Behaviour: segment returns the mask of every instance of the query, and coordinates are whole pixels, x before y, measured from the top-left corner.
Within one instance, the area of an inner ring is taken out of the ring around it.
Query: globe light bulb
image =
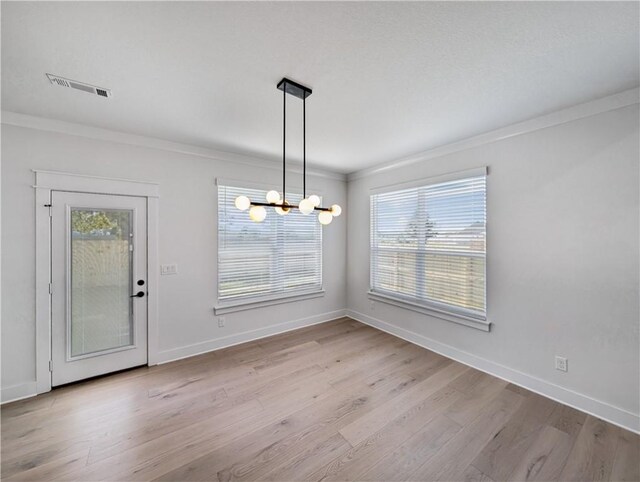
[[[335,204],[331,206],[331,210],[330,212],[333,217],[337,217],[341,214],[342,210],[340,206],[336,204]]]
[[[318,218],[319,222],[323,225],[327,225],[331,223],[333,218],[333,217],[330,212],[326,211],[321,211],[318,216]]]
[[[308,200],[312,203],[314,207],[318,207],[319,206],[321,201],[318,195],[312,195],[308,197]]]
[[[274,204],[279,202],[280,200],[280,196],[278,192],[274,190],[270,190],[266,195],[266,199],[268,203]]]
[[[279,206],[275,206],[275,211],[280,215],[285,215],[289,213],[291,209],[291,208],[287,206],[291,205],[286,200],[282,203],[283,207]]]
[[[256,222],[260,222],[264,221],[265,218],[267,213],[266,214],[266,209],[262,206],[253,206],[249,211],[249,216],[252,221]]]
[[[247,196],[241,195],[242,196],[238,196],[235,200],[235,207],[240,210],[244,211],[250,207],[250,200]]]
[[[302,214],[307,215],[314,211],[314,206],[310,199],[304,199],[300,201],[299,205],[299,209]]]

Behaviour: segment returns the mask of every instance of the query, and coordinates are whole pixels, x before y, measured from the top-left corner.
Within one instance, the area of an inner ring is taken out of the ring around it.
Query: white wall
[[[216,298],[216,279],[217,237],[215,224],[217,204],[215,177],[281,184],[281,173],[277,165],[265,161],[265,168],[156,149],[2,124],[2,394],[5,399],[32,393],[35,379],[35,238],[34,169],[65,171],[92,175],[160,182],[159,259],[161,264],[176,263],[180,274],[160,277],[159,336],[160,360],[169,360],[244,339],[231,336],[254,330],[262,330],[246,335],[250,337],[343,315],[346,304],[345,270],[346,262],[346,216],[338,217],[323,233],[325,297],[226,314],[226,327],[219,329],[213,311]],[[321,191],[326,199],[346,207],[346,182],[338,176],[311,176],[309,186]],[[289,177],[291,183],[301,181],[299,173]]]
[[[350,180],[348,192],[348,304],[355,317],[572,404],[638,430],[640,362],[639,327],[639,113],[637,104],[622,108],[375,174]],[[487,181],[487,236],[488,320],[493,323],[490,334],[379,302],[372,305],[366,294],[369,287],[369,188],[487,165],[490,169]],[[555,354],[569,358],[568,374],[554,370]]]

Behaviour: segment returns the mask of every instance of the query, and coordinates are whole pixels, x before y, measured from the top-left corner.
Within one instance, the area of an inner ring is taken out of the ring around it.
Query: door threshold
[[[99,375],[94,376],[80,380],[69,382],[64,384],[56,385],[52,387],[52,391],[56,390],[60,388],[65,388],[73,386],[78,385],[84,384],[88,382],[95,382],[101,379],[123,374],[127,372],[131,372],[145,368],[151,368],[146,364],[130,367],[124,369],[111,372]]]

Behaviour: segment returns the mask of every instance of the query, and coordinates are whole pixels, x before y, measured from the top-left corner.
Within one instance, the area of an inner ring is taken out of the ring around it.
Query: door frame
[[[35,229],[36,249],[35,255],[36,273],[36,388],[38,394],[50,391],[52,386],[51,356],[52,352],[51,277],[51,215],[50,208],[53,191],[61,191],[96,194],[136,196],[146,198],[147,204],[147,286],[148,295],[147,328],[147,366],[158,364],[158,303],[159,299],[158,240],[159,184],[155,182],[110,178],[56,171],[34,170],[35,178],[35,201],[36,223]]]

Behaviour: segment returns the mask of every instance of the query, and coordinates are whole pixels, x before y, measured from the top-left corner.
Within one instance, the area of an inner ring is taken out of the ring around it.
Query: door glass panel
[[[106,210],[82,208],[71,208],[70,244],[70,315],[69,320],[70,356],[74,357],[133,345],[133,325],[132,300],[129,296],[133,293],[132,274],[133,254],[131,250],[133,211],[112,209]]]

